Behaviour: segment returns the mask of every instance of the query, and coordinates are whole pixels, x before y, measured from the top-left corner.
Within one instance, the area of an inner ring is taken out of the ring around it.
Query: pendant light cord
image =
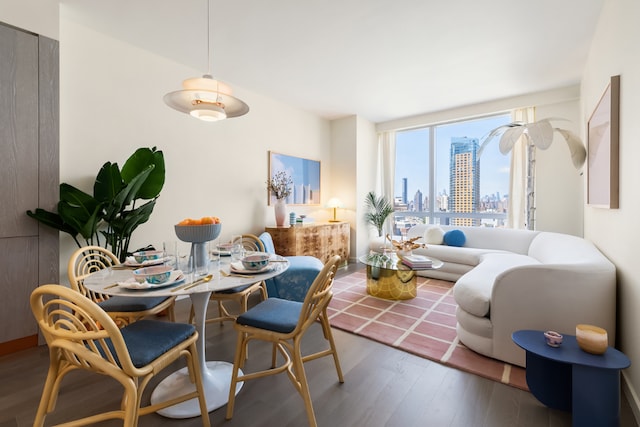
[[[207,63],[208,75],[212,76],[211,71],[211,67],[210,42],[210,23],[211,19],[210,14],[210,6],[211,0],[207,0]]]

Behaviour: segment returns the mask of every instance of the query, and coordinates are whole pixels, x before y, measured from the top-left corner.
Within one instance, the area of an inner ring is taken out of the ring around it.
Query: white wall
[[[107,161],[122,163],[138,148],[156,146],[164,152],[166,167],[166,183],[149,222],[141,226],[134,234],[131,250],[149,244],[160,245],[164,239],[176,239],[172,226],[185,217],[219,216],[223,223],[222,238],[238,232],[258,233],[274,222],[273,207],[267,205],[268,150],[321,161],[322,204],[326,202],[330,188],[330,122],[240,88],[235,88],[235,94],[250,106],[250,112],[245,116],[215,123],[206,123],[171,109],[162,102],[164,93],[179,89],[183,79],[200,75],[203,71],[190,69],[96,32],[65,17],[65,10],[62,6],[60,31],[61,51],[61,181],[76,185],[89,193],[99,168]],[[322,206],[310,207],[294,206],[296,213],[306,213],[320,220],[328,218],[328,210]],[[61,260],[66,260],[74,246],[70,239],[62,239]],[[66,265],[61,267],[61,272],[66,275]]]
[[[357,144],[357,157],[356,161],[357,169],[357,173],[356,196],[357,202],[355,214],[355,221],[358,230],[356,244],[356,249],[355,253],[358,257],[369,253],[369,243],[372,236],[377,236],[377,233],[371,225],[364,221],[365,207],[365,197],[368,192],[377,190],[376,186],[378,178],[377,172],[378,156],[378,139],[374,124],[363,119],[359,118],[357,122],[357,129],[358,133]]]
[[[336,197],[342,202],[343,208],[337,210],[336,215],[338,219],[349,222],[351,231],[350,238],[350,257],[353,258],[356,254],[356,229],[357,225],[354,221],[355,212],[357,205],[356,183],[357,179],[357,171],[355,166],[357,155],[357,130],[356,126],[357,118],[355,115],[344,118],[331,121],[331,157],[332,167],[331,171],[333,184],[330,197]]]
[[[637,24],[637,19],[640,15],[640,3],[636,0],[606,0],[590,50],[582,84],[582,119],[586,122],[613,75],[621,75],[620,126],[620,173],[620,190],[619,194],[620,208],[611,210],[586,206],[584,210],[585,237],[594,242],[617,267],[618,285],[618,319],[617,340],[618,348],[631,359],[631,367],[623,371],[625,391],[635,405],[636,418],[640,419],[638,394],[640,390],[640,336],[637,329],[640,324],[640,266],[637,247],[640,241],[640,229],[637,224],[640,211],[640,193],[637,186],[640,181],[640,168],[638,164],[640,149],[638,142],[640,131],[640,59],[637,53],[637,42],[640,38],[640,28]]]
[[[331,151],[332,165],[331,170],[333,183],[332,188],[333,197],[338,197],[344,203],[344,209],[339,210],[339,218],[349,222],[351,227],[351,235],[350,248],[351,260],[355,262],[358,257],[367,253],[369,245],[369,226],[363,221],[364,209],[364,198],[367,192],[375,189],[377,145],[377,138],[374,124],[358,116],[351,116],[331,121]]]
[[[559,133],[555,131],[553,144],[546,150],[536,150],[536,185],[535,192],[536,196],[535,229],[540,230],[558,232],[579,236],[583,236],[583,174],[584,168],[576,169],[573,165],[567,143]],[[576,89],[575,99],[547,104],[536,107],[536,119],[560,117],[569,121],[553,121],[554,126],[571,131],[578,136],[582,133],[578,93]]]
[[[59,39],[59,22],[58,18],[59,0],[0,0],[0,22],[4,22],[19,28],[57,40]]]
[[[547,150],[537,150],[536,159],[536,219],[535,226],[536,230],[553,231],[582,236],[582,179],[580,173],[573,167],[566,144],[561,136],[556,135],[552,146]],[[572,86],[553,90],[493,101],[474,105],[381,123],[376,126],[378,131],[397,129],[403,129],[504,112],[530,106],[536,106],[536,119],[556,117],[570,120],[552,122],[555,126],[571,130],[578,135],[580,134],[579,99],[579,86]]]

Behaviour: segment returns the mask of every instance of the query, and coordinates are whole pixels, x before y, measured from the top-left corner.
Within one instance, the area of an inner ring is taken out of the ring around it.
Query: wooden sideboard
[[[308,255],[318,257],[324,264],[332,255],[340,255],[342,264],[347,264],[350,253],[350,225],[346,222],[329,222],[327,223],[316,223],[304,225],[299,225],[279,227],[266,227],[265,230],[271,234],[274,244],[276,252],[280,255],[285,256]]]

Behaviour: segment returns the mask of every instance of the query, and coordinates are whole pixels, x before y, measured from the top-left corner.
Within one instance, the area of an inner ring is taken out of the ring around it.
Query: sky
[[[408,199],[412,200],[417,190],[421,191],[424,197],[428,196],[429,158],[429,149],[428,145],[429,129],[424,128],[407,131],[396,132],[396,170],[394,195],[398,197],[402,195],[402,178],[408,178]],[[512,122],[510,114],[505,114],[499,116],[436,126],[436,149],[437,164],[436,173],[436,195],[445,190],[449,195],[449,154],[451,138],[458,137],[478,138],[480,145],[484,141],[489,132],[501,125]],[[484,150],[481,157],[480,196],[499,193],[501,197],[508,193],[509,171],[510,156],[501,154],[498,149],[499,138],[494,138]]]

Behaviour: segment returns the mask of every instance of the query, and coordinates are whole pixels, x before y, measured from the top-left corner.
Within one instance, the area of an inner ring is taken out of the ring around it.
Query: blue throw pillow
[[[461,230],[450,230],[445,233],[443,237],[444,243],[449,246],[461,247],[465,244],[466,240],[466,236],[464,234]]]

